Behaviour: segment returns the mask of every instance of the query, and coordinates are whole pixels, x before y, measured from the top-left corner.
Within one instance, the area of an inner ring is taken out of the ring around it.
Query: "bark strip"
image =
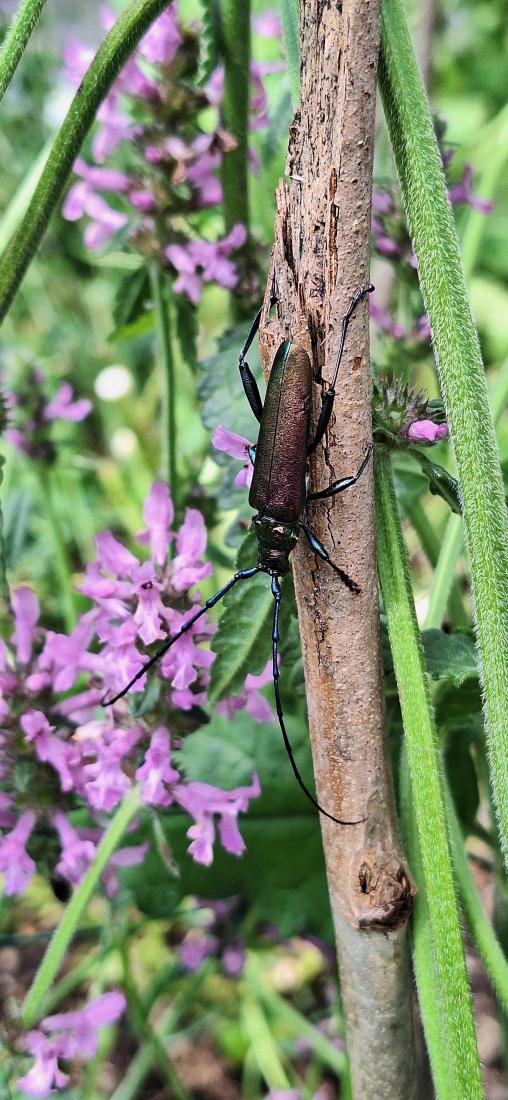
[[[398,837],[385,734],[375,559],[372,470],[371,463],[358,484],[337,498],[308,505],[308,521],[335,560],[362,586],[357,597],[344,588],[325,563],[318,562],[302,540],[292,558],[301,632],[315,777],[319,802],[334,816],[348,820],[367,818],[361,825],[343,828],[321,818],[330,897],[335,926],[354,1100],[409,1100],[416,1096],[411,999],[406,937],[412,890]],[[278,187],[275,241],[259,342],[267,373],[279,343],[288,336],[310,353],[315,379],[315,420],[320,406],[321,390],[333,373],[340,335],[340,321],[353,295],[368,279],[376,74],[379,39],[379,0],[345,0],[341,10],[340,0],[301,0],[301,105],[291,129],[285,181]],[[332,420],[324,441],[311,459],[311,488],[315,490],[357,470],[371,437],[371,393],[368,336],[368,305],[360,304],[350,325]],[[269,318],[267,310],[273,271],[279,299],[276,318]]]

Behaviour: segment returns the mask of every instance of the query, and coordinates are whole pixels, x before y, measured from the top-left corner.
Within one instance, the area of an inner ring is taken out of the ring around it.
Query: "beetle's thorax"
[[[284,523],[268,515],[258,513],[253,517],[252,522],[258,543],[258,567],[263,570],[280,575],[285,575],[290,570],[289,557],[297,542],[299,534],[298,523]]]

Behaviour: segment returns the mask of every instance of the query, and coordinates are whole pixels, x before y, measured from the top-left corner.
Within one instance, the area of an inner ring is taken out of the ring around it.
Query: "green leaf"
[[[473,640],[467,635],[461,634],[450,635],[436,629],[423,631],[422,636],[425,654],[426,667],[433,680],[445,680],[456,686],[460,686],[463,682],[471,677],[477,678],[478,672]]]
[[[479,794],[478,780],[470,746],[470,738],[464,735],[462,731],[455,731],[448,736],[444,756],[445,765],[457,813],[463,826],[469,830],[473,824],[480,803]]]
[[[272,647],[271,637],[274,603],[269,580],[265,573],[261,573],[243,582],[239,582],[224,600],[218,630],[212,641],[212,648],[217,655],[212,668],[208,698],[212,706],[226,696],[237,694],[242,690],[247,673],[260,674],[270,656]],[[249,567],[256,562],[256,544],[253,533],[249,532],[242,543],[237,558],[237,569]]]
[[[28,541],[30,530],[30,523],[33,501],[32,495],[27,488],[16,488],[10,492],[3,506],[5,559],[7,568],[12,569],[17,565]]]
[[[202,404],[202,414],[204,426],[213,430],[219,423],[224,422],[227,428],[254,442],[257,435],[256,422],[245,397],[238,370],[239,353],[246,337],[246,330],[243,326],[227,332],[220,340],[217,354],[202,361],[200,365],[203,375],[198,390],[198,395]],[[253,345],[249,353],[249,365],[260,379],[258,349]]]
[[[429,482],[430,492],[443,498],[453,512],[461,515],[461,508],[457,480],[450,475],[441,465],[430,460],[426,455],[416,448],[411,448],[411,454],[419,463]]]
[[[112,308],[112,314],[115,327],[115,331],[121,330],[127,325],[137,320],[145,311],[144,307],[149,293],[149,278],[147,269],[143,266],[134,271],[129,273],[122,278],[117,287]]]
[[[278,5],[283,28],[285,45],[288,63],[288,67],[293,107],[297,108],[300,96],[300,61],[299,38],[299,19],[298,0],[278,0]]]

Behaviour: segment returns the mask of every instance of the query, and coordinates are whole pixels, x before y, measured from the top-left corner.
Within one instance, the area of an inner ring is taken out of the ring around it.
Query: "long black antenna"
[[[273,666],[272,670],[277,713],[285,747],[296,779],[300,787],[307,798],[321,814],[336,823],[342,825],[356,825],[362,823],[367,819],[363,818],[356,821],[344,821],[335,817],[323,809],[307,787],[300,773],[294,757],[292,749],[285,726],[280,694],[278,661],[279,619],[282,594],[278,576],[273,573],[271,588],[275,601],[273,622],[272,645]]]
[[[238,571],[215,595],[208,599],[202,607],[186,621],[179,631],[165,642],[147,662],[146,661],[123,689],[111,698],[103,697],[101,701],[103,706],[110,706],[126,695],[132,686],[152,667],[161,659],[174,643],[187,632],[199,618],[224,597],[227,593],[238,581],[250,578],[260,571],[258,566]]]

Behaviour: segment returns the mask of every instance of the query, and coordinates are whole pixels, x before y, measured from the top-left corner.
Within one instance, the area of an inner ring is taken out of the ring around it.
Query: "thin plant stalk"
[[[413,808],[417,828],[436,974],[442,1005],[442,1021],[447,1034],[453,1096],[462,1100],[479,1100],[483,1095],[470,993],[450,856],[440,760],[435,726],[424,663],[422,643],[417,623],[406,552],[398,512],[389,453],[384,448],[375,457],[376,524],[378,569],[404,728],[411,780]]]
[[[57,134],[26,214],[1,258],[0,271],[0,322],[3,320],[43,237],[51,216],[60,201],[75,160],[100,106],[106,97],[120,70],[150,26],[168,5],[168,0],[132,0],[101,44],[85,75]]]
[[[293,108],[297,109],[300,97],[300,61],[299,38],[299,7],[298,0],[278,0],[278,6],[284,34],[290,88]]]
[[[71,632],[76,623],[77,613],[72,569],[67,551],[66,544],[55,503],[51,470],[46,467],[36,467],[35,472],[43,510],[48,524],[53,555],[53,563],[55,574],[59,584],[64,618],[67,631]]]
[[[226,231],[230,231],[235,223],[242,223],[248,230],[249,222],[248,191],[248,150],[250,71],[251,50],[250,43],[250,0],[222,0],[222,38],[225,68],[222,110],[224,126],[237,142],[236,148],[224,156],[222,173],[223,185],[223,205]]]
[[[404,511],[419,539],[422,547],[432,567],[436,569],[440,556],[442,545],[434,527],[422,505],[420,499],[403,503]],[[448,613],[453,626],[457,628],[467,628],[470,622],[456,578],[453,576],[447,579],[449,582],[447,592]],[[432,593],[434,582],[434,577],[431,588]],[[442,621],[442,617],[438,624],[440,627]]]
[[[0,54],[0,101],[1,101],[14,75],[35,26],[45,5],[46,0],[23,0],[4,38]]]
[[[381,91],[410,231],[418,265],[420,283],[433,335],[433,342],[459,478],[466,549],[469,562],[491,779],[503,854],[508,863],[508,725],[505,721],[508,703],[508,530],[504,489],[479,342],[472,316],[442,162],[433,129],[431,114],[416,63],[400,0],[384,0],[382,11],[382,44],[380,66]]]
[[[159,265],[154,263],[150,269],[152,289],[155,310],[162,412],[161,419],[161,471],[169,486],[174,500],[177,495],[177,483],[176,464],[177,458],[175,365],[172,349],[169,305],[164,294],[164,275]]]
[[[25,999],[22,1010],[23,1025],[28,1029],[39,1017],[43,1009],[46,994],[57,974],[69,945],[77,929],[82,916],[110,859],[140,807],[140,795],[137,787],[133,787],[127,793],[113,816],[97,850],[96,857],[73,894],[57,927]]]

